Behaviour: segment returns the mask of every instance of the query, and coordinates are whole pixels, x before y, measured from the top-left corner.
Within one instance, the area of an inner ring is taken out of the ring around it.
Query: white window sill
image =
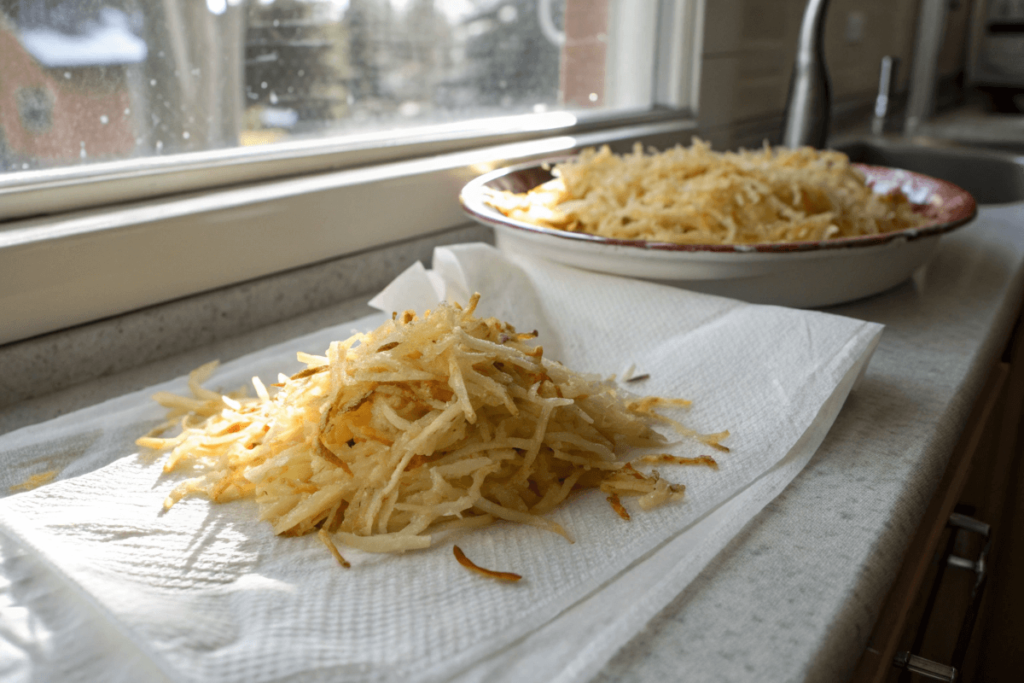
[[[462,186],[477,175],[502,165],[569,153],[576,149],[607,143],[622,150],[636,140],[659,148],[688,140],[696,128],[693,119],[676,119],[552,137],[248,185],[7,223],[0,227],[0,345],[220,287],[467,223],[456,198]]]

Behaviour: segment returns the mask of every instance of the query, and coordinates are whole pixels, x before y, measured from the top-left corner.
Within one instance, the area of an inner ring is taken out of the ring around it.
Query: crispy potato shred
[[[339,565],[347,569],[351,567],[350,563],[343,557],[327,531],[321,527],[318,532],[318,538],[335,558]]]
[[[29,491],[49,483],[55,479],[61,470],[55,469],[32,475],[22,483],[10,486],[9,491],[13,493],[23,491]]]
[[[523,576],[510,572],[503,572],[491,570],[478,566],[467,557],[458,545],[453,545],[453,554],[459,564],[474,572],[487,577],[509,582],[518,582]]]
[[[209,363],[190,374],[191,398],[160,392],[154,398],[170,410],[167,421],[136,442],[146,448],[169,452],[163,470],[191,475],[167,496],[165,508],[192,494],[218,502],[255,498],[261,515],[279,535],[296,536],[315,532],[343,566],[347,564],[333,542],[370,552],[396,552],[427,548],[437,534],[453,529],[479,527],[500,519],[534,526],[571,538],[566,529],[544,517],[577,489],[598,487],[613,500],[634,496],[643,510],[683,498],[684,486],[667,483],[655,469],[645,473],[617,457],[630,448],[663,448],[668,441],[652,427],[659,422],[715,449],[728,433],[701,435],[656,411],[660,407],[684,407],[687,400],[625,397],[612,381],[581,375],[543,357],[543,348],[527,344],[537,333],[522,334],[501,320],[474,317],[479,294],[466,307],[444,304],[420,318],[408,311],[371,332],[331,344],[325,356],[298,354],[307,368],[269,388],[253,377],[256,397],[245,397],[244,390],[223,394],[202,387],[217,365]],[[174,437],[160,435],[177,424],[182,430]]]
[[[629,521],[631,518],[628,512],[621,503],[621,500],[618,495],[613,493],[607,497],[607,499],[613,510],[625,521]]]
[[[821,240],[884,233],[924,225],[927,221],[900,191],[876,195],[861,174],[842,152],[764,146],[763,150],[717,153],[707,143],[695,137],[691,146],[646,153],[638,142],[632,154],[614,155],[608,147],[584,150],[578,157],[553,167],[553,179],[523,194],[492,190],[485,200],[508,218],[544,227],[611,238],[686,244],[754,244]]]

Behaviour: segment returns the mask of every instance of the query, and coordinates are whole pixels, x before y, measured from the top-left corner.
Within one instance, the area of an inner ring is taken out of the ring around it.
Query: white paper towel
[[[877,342],[880,326],[821,313],[757,306],[501,254],[481,244],[436,250],[433,274],[411,268],[376,300],[388,310],[424,306],[441,295],[463,300],[474,290],[482,293],[480,312],[509,320],[522,330],[538,329],[546,355],[579,370],[610,374],[633,364],[651,379],[631,388],[642,393],[686,397],[695,403],[682,420],[700,431],[730,430],[730,454],[717,454],[721,469],[662,468],[663,476],[687,484],[687,500],[620,521],[599,492],[583,492],[551,516],[576,534],[576,544],[534,528],[505,524],[464,534],[457,542],[481,565],[525,575],[519,584],[486,581],[456,565],[450,543],[398,557],[345,552],[354,569],[342,572],[314,538],[276,538],[249,501],[219,506],[193,498],[160,515],[161,500],[177,481],[133,453],[129,443],[162,412],[136,395],[0,439],[2,457],[42,453],[78,440],[86,463],[112,462],[102,469],[0,502],[0,528],[56,577],[57,588],[74,596],[69,602],[115,629],[126,647],[143,656],[173,681],[357,680],[581,680],[590,675],[699,571],[719,548],[791,480],[816,449]],[[294,351],[322,352],[329,338],[347,336],[348,330],[335,329],[228,364],[210,382],[231,388],[258,372],[266,380],[295,368]],[[690,443],[675,449],[681,455],[703,452]]]

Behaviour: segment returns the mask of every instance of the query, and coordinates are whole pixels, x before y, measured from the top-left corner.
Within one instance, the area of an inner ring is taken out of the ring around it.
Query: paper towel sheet
[[[77,443],[84,462],[109,466],[0,501],[0,527],[34,563],[47,568],[85,618],[104,620],[128,648],[175,681],[384,680],[584,680],[685,585],[736,532],[792,479],[817,447],[878,340],[880,326],[820,313],[752,305],[505,255],[480,244],[436,250],[431,276],[413,268],[378,298],[387,308],[404,309],[412,297],[483,295],[480,313],[497,315],[523,330],[538,329],[546,355],[579,370],[609,374],[631,366],[652,377],[632,388],[640,393],[687,397],[695,402],[681,419],[699,431],[731,430],[718,472],[700,468],[661,468],[664,477],[687,484],[686,501],[619,520],[598,491],[583,492],[550,516],[576,534],[576,544],[531,527],[502,524],[458,536],[457,542],[481,565],[524,575],[515,586],[487,581],[455,564],[450,540],[430,549],[401,556],[376,556],[346,551],[354,568],[343,572],[313,537],[279,538],[255,518],[253,502],[218,505],[190,498],[161,515],[161,502],[178,480],[132,452],[131,439],[160,417],[160,410],[135,395],[0,438],[0,457],[16,459]],[[234,387],[258,372],[266,381],[295,368],[294,351],[322,352],[329,338],[348,336],[344,327],[305,338],[286,351],[280,346],[226,365],[212,378],[211,386]],[[673,452],[691,456],[702,450],[685,443]]]

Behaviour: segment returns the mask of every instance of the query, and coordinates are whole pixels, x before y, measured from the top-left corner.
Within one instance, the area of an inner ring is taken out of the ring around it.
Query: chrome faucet
[[[881,62],[879,80],[879,87],[875,102],[874,113],[871,126],[872,134],[879,137],[885,133],[887,122],[892,106],[900,61],[898,57],[887,55],[882,58]]]
[[[824,58],[823,45],[824,23],[829,0],[808,0],[801,23],[797,53],[790,84],[783,124],[783,145],[792,148],[809,145],[818,148],[824,148],[828,135],[830,112],[830,84]]]
[[[904,135],[914,135],[933,113],[935,102],[935,94],[938,77],[938,61],[942,46],[950,0],[921,0],[919,10],[917,30],[907,102]]]

